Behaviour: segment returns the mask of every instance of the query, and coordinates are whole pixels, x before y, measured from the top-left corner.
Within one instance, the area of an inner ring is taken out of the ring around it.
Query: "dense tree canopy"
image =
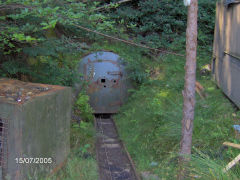
[[[170,47],[175,49],[179,49],[179,46],[183,48],[185,45],[185,32],[187,20],[187,13],[186,8],[183,4],[183,0],[136,0],[123,5],[115,10],[112,14],[112,17],[121,22],[134,34],[138,37],[138,39],[144,42],[151,42],[150,46],[151,45],[157,47]],[[215,6],[216,0],[211,1],[207,0],[199,0],[199,26],[198,30],[199,35],[198,37],[199,45],[202,46],[211,45],[213,40],[214,25],[215,15]]]
[[[72,85],[75,79],[75,70],[79,52],[83,52],[88,46],[86,45],[104,38],[78,28],[73,24],[77,24],[95,30],[120,37],[129,38],[140,43],[156,48],[161,48],[182,51],[185,45],[186,9],[183,5],[182,0],[146,0],[130,1],[120,4],[113,4],[119,1],[89,1],[69,0],[65,1],[57,0],[9,0],[0,2],[0,58],[0,70],[1,76],[5,76],[15,78],[22,79],[26,78],[32,81],[56,84]],[[208,50],[211,50],[211,46],[214,23],[215,1],[199,0],[199,24],[198,35],[199,46],[203,47]],[[110,2],[111,6],[104,6]],[[105,7],[100,9],[99,7]]]

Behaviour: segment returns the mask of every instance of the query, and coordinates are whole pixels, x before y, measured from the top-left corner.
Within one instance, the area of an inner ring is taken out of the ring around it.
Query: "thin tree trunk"
[[[186,51],[185,80],[185,84],[183,93],[184,101],[183,108],[182,131],[182,136],[180,150],[180,161],[179,159],[180,171],[178,177],[178,179],[184,179],[186,171],[185,171],[184,167],[186,164],[190,159],[191,150],[192,144],[193,120],[194,120],[195,96],[195,92],[196,72],[196,62],[197,40],[197,22],[198,4],[198,0],[193,0],[188,8],[187,28],[186,33]]]

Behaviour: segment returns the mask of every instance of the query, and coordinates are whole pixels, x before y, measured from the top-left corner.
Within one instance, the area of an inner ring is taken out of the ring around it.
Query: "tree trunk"
[[[178,179],[184,179],[185,174],[186,172],[184,169],[185,164],[190,160],[190,158],[192,142],[193,122],[194,118],[195,96],[196,69],[196,62],[197,40],[197,22],[198,4],[198,0],[193,0],[188,8],[187,28],[186,33],[186,53],[185,78],[185,82],[183,94],[184,100],[183,108],[182,131],[182,135],[180,151],[180,159],[179,163],[180,167],[180,172],[178,176]]]

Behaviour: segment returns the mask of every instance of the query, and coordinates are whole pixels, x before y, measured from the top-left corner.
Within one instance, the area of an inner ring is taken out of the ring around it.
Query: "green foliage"
[[[88,44],[96,41],[100,42],[104,38],[95,34],[84,31],[74,26],[75,23],[102,32],[117,35],[121,37],[136,36],[139,42],[147,43],[149,46],[169,48],[176,50],[184,49],[185,41],[186,15],[187,11],[183,4],[182,0],[166,0],[162,1],[158,0],[149,0],[145,1],[141,0],[115,5],[113,3],[109,6],[110,10],[106,9],[105,13],[94,11],[98,7],[103,5],[99,2],[90,1],[84,2],[80,2],[76,0],[61,1],[47,0],[42,1],[38,0],[33,1],[27,0],[9,0],[0,3],[1,7],[0,20],[0,56],[1,76],[11,77],[21,79],[22,75],[27,76],[30,81],[55,84],[70,85],[74,84],[77,78],[75,71],[76,64],[70,63],[79,59],[75,56],[85,52],[84,46],[79,40],[87,41]],[[215,1],[199,0],[199,45],[210,50],[214,25]],[[142,70],[141,61],[132,61],[129,65],[130,77],[140,83],[144,82],[147,77],[147,73]],[[36,64],[29,63],[28,58],[35,58]],[[125,27],[128,31],[128,35],[124,35]],[[10,64],[12,64],[14,71],[10,70]],[[73,56],[70,60],[66,57]],[[41,59],[45,59],[44,63]]]
[[[21,79],[22,75],[27,76],[29,81],[55,84],[72,85],[77,78],[75,72],[79,54],[85,52],[84,47],[85,49],[84,43],[80,43],[76,38],[88,39],[88,41],[95,40],[100,38],[79,29],[74,26],[74,24],[80,24],[98,31],[111,32],[115,32],[118,30],[113,27],[114,22],[104,15],[96,12],[94,10],[99,3],[95,2],[83,3],[76,0],[63,1],[45,0],[36,0],[32,1],[28,0],[9,0],[0,2],[0,68],[1,66],[0,76],[4,76]],[[29,59],[35,58],[34,62],[29,62]],[[9,69],[10,65],[12,65],[14,70]]]
[[[68,161],[64,170],[59,172],[58,174],[52,177],[46,178],[41,179],[44,180],[56,180],[60,179],[67,180],[75,180],[79,179],[84,180],[94,180],[98,179],[98,168],[96,160],[92,158],[84,159],[86,158],[81,158],[77,156],[71,156]]]
[[[176,179],[177,170],[178,166],[177,155],[180,145],[182,112],[183,98],[181,93],[184,87],[184,58],[168,55],[163,56],[165,57],[160,57],[161,63],[149,60],[145,62],[145,68],[144,72],[148,72],[148,79],[136,90],[132,90],[133,94],[126,105],[122,108],[120,113],[115,116],[116,122],[122,139],[126,144],[131,155],[136,164],[139,171],[149,171],[157,175],[161,178],[172,179]],[[202,99],[196,94],[197,99],[194,124],[193,144],[201,153],[210,157],[211,161],[216,164],[220,161],[226,164],[237,155],[237,152],[231,150],[225,151],[220,150],[224,141],[229,141],[233,142],[235,140],[233,128],[232,128],[234,117],[232,115],[235,111],[230,102],[225,98],[220,89],[216,88],[209,76],[201,76],[198,70],[198,81],[205,87],[205,91],[208,95],[207,99]],[[199,170],[199,175],[204,176],[200,173],[206,173],[204,177],[217,177],[221,175],[219,170],[220,166],[211,172],[212,166],[209,165],[210,170],[200,169],[200,160],[191,167],[194,174]],[[198,58],[198,65],[205,63],[206,59]],[[158,166],[151,166],[151,162],[157,162]],[[193,151],[194,155],[198,155],[197,151]]]
[[[80,93],[78,96],[78,97],[76,101],[75,106],[76,114],[80,116],[83,119],[81,120],[89,121],[93,121],[94,117],[93,114],[93,110],[89,104],[89,96],[83,93]]]
[[[219,160],[214,160],[212,159],[208,156],[200,152],[195,148],[194,147],[194,151],[195,151],[197,155],[194,155],[193,154],[191,163],[188,168],[192,175],[199,178],[199,179],[208,180],[216,179],[227,180],[231,179],[232,180],[237,180],[239,176],[237,171],[233,169],[226,173],[224,172],[223,171],[226,165],[224,161],[217,159]]]
[[[185,35],[187,16],[187,8],[183,4],[183,0],[139,0],[137,1],[133,1],[119,7],[116,11],[112,12],[112,18],[119,22],[119,24],[124,24],[127,29],[142,42],[147,43],[151,46],[156,47],[167,48],[171,48],[176,49],[176,45],[178,48],[184,48],[185,44]],[[199,30],[199,34],[198,38],[200,46],[204,47],[207,45],[209,49],[212,45],[214,28],[215,12],[215,6],[216,0],[212,1],[206,0],[199,0],[199,19],[198,23]]]
[[[126,3],[102,13],[95,11],[96,7],[101,6],[100,2],[72,0],[63,1],[45,0],[8,0],[0,3],[0,76],[11,77],[21,79],[24,74],[30,81],[54,84],[73,85],[78,78],[76,67],[80,56],[85,52],[85,44],[78,41],[93,45],[90,50],[112,50],[128,61],[127,68],[130,77],[137,84],[137,89],[131,90],[132,96],[116,117],[121,137],[127,145],[129,151],[139,170],[149,171],[158,174],[161,178],[174,179],[176,174],[177,167],[177,160],[176,156],[179,146],[181,131],[182,105],[182,91],[184,83],[184,58],[177,57],[170,55],[163,55],[153,60],[152,55],[147,51],[118,42],[109,44],[104,38],[77,28],[73,24],[78,24],[102,32],[126,37],[130,36],[147,45],[159,48],[169,48],[180,51],[185,49],[185,35],[187,10],[183,5],[182,0],[139,0]],[[203,85],[209,95],[205,100],[197,99],[194,127],[193,145],[202,153],[207,155],[215,160],[221,158],[225,162],[235,156],[237,152],[231,149],[222,153],[219,157],[219,148],[224,140],[235,141],[231,127],[233,119],[232,115],[234,111],[231,105],[209,79],[209,77],[203,78],[198,73],[198,79]],[[84,93],[80,93],[75,105],[75,113],[81,117],[83,121],[72,125],[71,140],[72,154],[65,170],[52,179],[96,179],[96,163],[93,157],[94,152],[94,132],[92,122],[87,122],[93,120],[93,111],[88,103],[89,97]],[[199,0],[199,45],[209,51],[213,37],[215,10],[215,1]],[[211,164],[205,169],[201,169],[202,165],[210,160],[198,155],[198,160],[194,161],[190,170],[195,174],[197,169],[201,177],[220,177],[217,170],[212,175],[210,170],[215,167]],[[208,52],[199,51],[204,54],[198,57],[199,66],[209,62],[210,56]],[[128,34],[123,34],[124,27],[128,30]],[[157,166],[152,166],[151,162],[157,162]],[[218,171],[221,166],[215,166]],[[195,155],[200,153],[194,151]]]
[[[62,169],[52,176],[47,178],[45,177],[41,179],[43,180],[56,180],[60,179],[69,180],[74,180],[78,179],[85,180],[94,180],[98,179],[98,170],[97,163],[95,155],[95,132],[94,127],[92,122],[84,122],[82,121],[79,127],[79,124],[73,123],[71,127],[71,137],[70,142],[71,148],[71,152],[68,158],[68,160],[66,164]],[[39,179],[41,178],[36,178]]]
[[[3,60],[1,66],[2,74],[8,77],[21,79],[22,74],[23,75],[27,76],[29,81],[43,83],[65,85],[70,86],[77,81],[76,64],[77,66],[77,53],[70,54],[74,49],[76,47],[69,45],[63,45],[64,40],[51,39],[42,43],[38,47],[34,48],[27,47],[23,48],[25,55],[21,57],[15,59],[10,56],[1,60]],[[66,48],[60,47],[58,45],[66,46]],[[67,48],[72,49],[66,52]]]

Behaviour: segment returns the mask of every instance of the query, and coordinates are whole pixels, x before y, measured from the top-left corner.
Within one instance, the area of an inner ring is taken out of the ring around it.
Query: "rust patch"
[[[98,103],[99,100],[97,96],[95,99],[95,103]]]
[[[115,101],[115,102],[108,104],[111,106],[121,106],[122,105],[122,101]]]
[[[87,80],[87,64],[84,64],[84,80]]]
[[[118,88],[120,83],[119,84],[120,79],[121,78],[117,79],[112,79],[111,82],[112,86],[110,87],[114,88]]]
[[[102,87],[98,85],[98,82],[94,82],[90,84],[89,84],[87,89],[87,93],[91,94],[101,89]]]
[[[112,75],[119,75],[121,78],[123,75],[121,71],[108,71],[107,74]]]
[[[87,92],[90,93],[90,94],[100,90],[105,87],[112,88],[118,88],[120,84],[120,78],[116,79],[109,80],[106,78],[105,77],[105,82],[103,83],[101,83],[101,79],[103,78],[99,78],[97,81],[93,82],[90,84],[88,86]]]
[[[111,60],[107,60],[97,59],[98,60],[91,61],[89,62],[89,59],[88,62],[88,63],[93,63],[102,62],[108,62],[113,64],[117,66],[118,67],[120,67],[119,63],[116,61]]]
[[[90,61],[90,59],[88,59],[88,63],[86,64],[84,64],[84,79],[87,81],[91,81],[94,77],[95,73],[94,70],[94,66],[93,62]],[[89,68],[90,71],[88,73],[88,66]]]

